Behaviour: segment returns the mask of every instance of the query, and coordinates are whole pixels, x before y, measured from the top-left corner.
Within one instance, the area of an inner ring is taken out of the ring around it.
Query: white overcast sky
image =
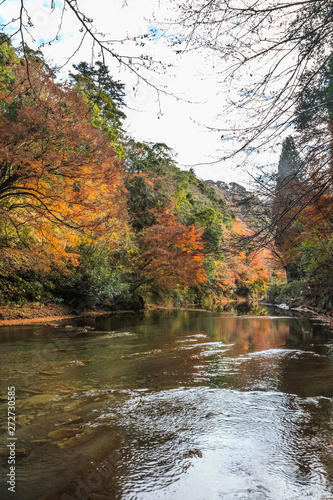
[[[149,53],[156,59],[170,65],[166,70],[157,67],[158,71],[142,73],[153,84],[180,98],[160,94],[160,109],[155,90],[142,82],[137,85],[137,77],[127,69],[118,65],[111,56],[106,62],[114,79],[119,80],[126,85],[127,118],[124,129],[137,140],[165,143],[175,151],[177,164],[186,170],[192,165],[199,178],[247,183],[247,176],[243,168],[235,168],[240,159],[231,159],[214,164],[210,164],[225,155],[224,142],[221,138],[221,132],[211,131],[206,127],[223,127],[223,122],[227,120],[227,116],[223,117],[223,108],[226,103],[226,91],[214,72],[213,65],[222,64],[219,60],[213,61],[211,55],[196,51],[177,57],[168,46],[166,39],[162,36],[142,48],[129,40],[123,44],[115,43],[115,49],[119,54],[134,56]],[[172,14],[168,9],[169,1],[147,0],[80,0],[79,4],[82,11],[94,20],[94,25],[99,31],[107,34],[106,39],[118,40],[146,33],[155,22],[152,18],[163,21]],[[47,42],[56,35],[60,19],[59,7],[52,13],[50,8],[51,0],[25,0],[25,4],[30,14],[34,27],[31,31],[37,43],[25,39],[30,46],[35,47],[42,41]],[[67,12],[63,22],[60,40],[42,48],[44,55],[55,64],[61,66],[77,48],[81,34],[74,16]],[[83,60],[91,61],[91,40],[86,39],[80,50],[62,70],[62,75],[66,75],[73,65]],[[5,22],[17,17],[20,5],[19,0],[6,0],[0,8],[0,21]],[[263,158],[259,156],[256,161],[264,163],[276,160],[276,158]],[[199,162],[206,165],[196,166]]]

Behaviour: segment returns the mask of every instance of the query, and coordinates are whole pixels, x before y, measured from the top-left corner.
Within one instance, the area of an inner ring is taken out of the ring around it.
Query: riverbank
[[[73,319],[83,317],[100,316],[113,313],[112,311],[100,310],[91,310],[79,311],[72,308],[72,307],[61,304],[26,303],[22,305],[14,305],[0,306],[0,326],[10,326],[40,323],[38,324],[51,323],[67,319]]]
[[[68,305],[62,304],[31,302],[27,302],[23,304],[13,304],[0,306],[0,326],[9,326],[36,323],[48,323],[68,319],[73,319],[81,317],[97,316],[115,313],[121,313],[132,312],[128,310],[118,310],[114,311],[102,309],[103,310],[86,310],[76,309]],[[164,305],[149,303],[145,307],[147,310],[152,309],[175,309],[175,306],[169,305]],[[219,303],[223,305],[230,303],[241,303],[245,301],[244,297],[233,300],[222,298]],[[194,305],[189,304],[188,307],[176,307],[179,309],[202,311],[207,311],[207,309],[196,308]]]
[[[288,310],[293,312],[297,312],[306,314],[310,314],[320,320],[329,324],[333,330],[333,310],[325,310],[321,308],[314,307],[310,307],[304,304],[296,305],[281,303],[282,304],[266,302],[261,302],[261,304],[272,307],[276,307],[284,310]]]
[[[70,320],[87,317],[101,316],[113,314],[118,314],[132,312],[127,310],[119,310],[115,311],[107,310],[77,310],[67,305],[59,304],[26,303],[20,305],[16,304],[0,306],[0,326],[7,326],[55,323],[64,320]],[[292,306],[285,304],[280,304],[263,302],[259,304],[305,314],[310,314],[320,320],[329,324],[333,330],[333,311],[327,311],[317,308],[313,308],[303,305]],[[155,309],[175,309],[175,306],[165,306],[154,304],[148,304],[146,310]],[[206,309],[197,308],[189,306],[177,308],[192,311],[202,311],[207,312]],[[229,301],[229,302],[242,303],[246,299]]]

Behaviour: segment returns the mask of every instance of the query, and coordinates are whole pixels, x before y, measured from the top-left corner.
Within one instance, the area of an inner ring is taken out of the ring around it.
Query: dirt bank
[[[112,312],[104,311],[78,311],[66,305],[31,303],[27,303],[23,305],[0,306],[0,326],[5,326],[20,325],[36,323],[46,323],[55,322],[66,319],[74,319],[80,317],[85,317],[109,314]]]

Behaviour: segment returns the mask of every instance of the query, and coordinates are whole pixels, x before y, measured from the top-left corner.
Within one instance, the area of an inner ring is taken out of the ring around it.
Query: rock
[[[30,453],[30,451],[24,448],[19,448],[15,450],[16,457],[21,458],[28,456]]]
[[[84,430],[80,429],[60,428],[59,429],[49,432],[47,436],[50,438],[63,440],[64,439],[71,438],[76,435],[82,433],[83,431]]]
[[[18,417],[18,424],[22,427],[24,427],[30,424],[34,417],[24,416],[23,415]]]
[[[192,458],[196,456],[200,458],[202,458],[202,452],[198,449],[190,449],[183,455],[185,459],[186,458]]]
[[[84,362],[80,360],[73,360],[68,363],[68,366],[85,366],[85,362]]]
[[[83,406],[86,402],[86,400],[82,399],[78,399],[80,400],[75,400],[67,404],[64,408],[64,409],[71,410],[69,411],[75,410],[79,407]]]
[[[52,376],[57,375],[59,375],[63,373],[63,371],[39,371],[38,373],[42,375]]]
[[[284,303],[280,304],[277,304],[274,306],[284,310],[289,310],[289,305],[288,305]]]
[[[37,395],[42,394],[42,390],[41,389],[37,389],[33,390],[34,389],[22,389],[22,392],[26,393],[30,395]]]
[[[58,419],[59,424],[55,424],[57,425],[62,424],[62,425],[71,424],[75,424],[79,422],[82,422],[83,418],[74,414],[62,414]]]
[[[86,430],[82,433],[78,435],[74,436],[59,443],[57,443],[58,447],[62,449],[68,449],[77,446],[82,443],[90,439],[94,436],[94,434],[92,430],[88,429],[89,430]]]
[[[36,405],[48,403],[55,400],[59,399],[59,396],[56,394],[41,394],[39,395],[35,395],[30,397],[27,402],[32,405]]]

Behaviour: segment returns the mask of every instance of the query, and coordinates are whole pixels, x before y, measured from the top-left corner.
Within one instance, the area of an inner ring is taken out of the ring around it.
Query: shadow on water
[[[297,317],[258,306],[242,304],[238,309],[211,312],[182,310],[162,310],[143,313],[76,320],[69,325],[1,328],[2,375],[0,407],[1,417],[1,499],[13,498],[6,483],[8,470],[6,440],[7,387],[16,386],[16,499],[21,500],[89,499],[94,500],[113,499],[250,499],[294,500],[301,499],[333,499],[332,433],[333,429],[333,361],[328,352],[331,335],[328,326],[308,317]]]

